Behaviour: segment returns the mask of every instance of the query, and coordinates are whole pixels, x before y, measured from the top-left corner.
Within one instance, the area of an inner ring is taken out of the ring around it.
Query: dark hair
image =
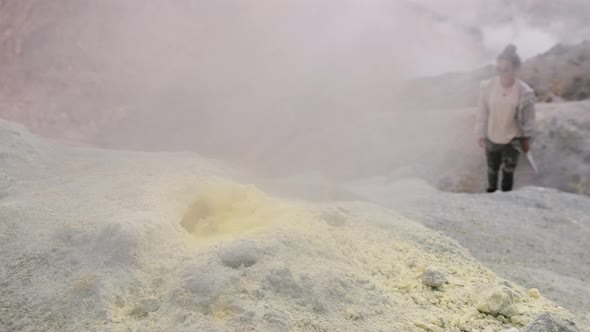
[[[517,48],[514,44],[510,44],[498,55],[497,59],[500,60],[505,60],[511,62],[512,64],[515,68],[519,68],[521,65],[521,59],[519,55],[517,53]]]

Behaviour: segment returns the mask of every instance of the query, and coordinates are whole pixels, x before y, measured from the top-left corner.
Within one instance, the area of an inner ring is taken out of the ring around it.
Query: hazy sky
[[[414,8],[414,15],[409,15],[410,25],[424,25],[423,35],[434,30],[439,34],[436,39],[451,43],[448,49],[432,56],[434,64],[421,66],[421,71],[434,73],[451,69],[466,69],[481,61],[486,62],[509,42],[518,45],[521,55],[526,58],[542,53],[558,42],[575,43],[590,38],[590,30],[586,22],[590,19],[590,1],[580,0],[553,1],[547,0],[449,0],[442,1],[430,0],[406,0],[403,7]],[[468,53],[463,57],[455,57],[452,51],[453,42],[461,44],[460,50],[469,49],[469,46],[475,46],[481,53],[476,53],[470,58]],[[469,39],[474,38],[474,44],[466,43],[463,38]]]

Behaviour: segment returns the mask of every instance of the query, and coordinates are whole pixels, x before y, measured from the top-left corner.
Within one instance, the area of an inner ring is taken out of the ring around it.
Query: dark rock
[[[553,316],[547,313],[540,316],[533,321],[523,332],[580,332],[576,326],[573,322]]]

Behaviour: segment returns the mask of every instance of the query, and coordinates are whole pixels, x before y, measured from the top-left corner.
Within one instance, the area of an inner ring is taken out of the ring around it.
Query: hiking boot
[[[508,172],[504,171],[502,175],[502,191],[504,192],[508,192],[512,190],[513,188],[514,177],[514,173],[512,172]]]

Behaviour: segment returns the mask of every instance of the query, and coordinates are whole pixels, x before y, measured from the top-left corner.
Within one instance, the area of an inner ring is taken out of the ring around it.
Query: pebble
[[[541,296],[541,294],[539,290],[535,288],[531,288],[533,289],[528,290],[528,296],[532,298],[539,299]]]
[[[429,267],[422,273],[421,278],[423,283],[428,286],[435,288],[439,287],[442,285],[447,282],[447,280],[445,276],[441,271],[434,267]]]

